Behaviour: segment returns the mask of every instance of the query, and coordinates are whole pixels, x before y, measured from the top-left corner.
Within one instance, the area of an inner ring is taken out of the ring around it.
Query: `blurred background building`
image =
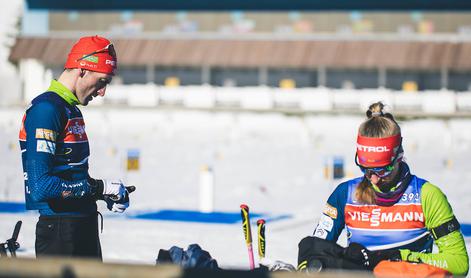
[[[241,203],[251,205],[251,213],[267,213],[269,231],[269,258],[295,263],[299,240],[312,232],[327,199],[339,179],[362,174],[354,161],[356,132],[368,105],[381,99],[401,122],[407,158],[416,173],[443,187],[465,234],[467,247],[471,251],[471,206],[470,189],[462,185],[471,181],[471,35],[471,0],[211,0],[199,1],[177,0],[96,0],[92,1],[10,0],[4,2],[0,11],[0,154],[0,205],[10,202],[23,209],[24,191],[18,135],[24,110],[30,100],[48,88],[51,79],[60,75],[70,47],[81,36],[98,34],[112,39],[118,53],[119,69],[104,98],[95,98],[88,107],[82,107],[91,141],[90,174],[99,178],[124,177],[125,182],[139,187],[133,195],[132,213],[122,217],[107,217],[102,242],[105,262],[117,262],[154,264],[158,249],[198,242],[224,267],[247,267],[246,246],[239,225],[194,223],[194,214],[181,221],[160,221],[161,212],[207,211],[209,206],[217,213],[238,211]],[[10,237],[12,228],[20,216],[24,222],[20,239],[19,257],[34,257],[34,233],[36,214],[12,212],[0,206],[0,239]],[[201,198],[215,202],[203,208]],[[209,186],[214,192],[198,199]],[[156,223],[141,216],[156,215]],[[108,211],[101,202],[101,211]]]
[[[260,10],[256,3],[245,10],[228,10],[224,7],[212,12],[200,7],[186,10],[154,6],[145,1],[130,2],[122,1],[106,6],[100,1],[94,7],[76,3],[62,4],[55,1],[29,1],[22,3],[22,13],[15,23],[17,30],[8,58],[11,63],[17,66],[20,78],[21,99],[29,100],[52,78],[60,74],[69,48],[78,37],[88,34],[99,34],[113,38],[119,57],[119,72],[112,84],[117,86],[138,85],[154,85],[160,87],[208,86],[215,88],[261,87],[290,89],[315,88],[352,91],[376,89],[399,92],[435,91],[464,92],[471,91],[471,11],[465,1],[451,1],[445,10],[441,11],[437,1],[430,1],[429,6],[411,6],[418,9],[409,9],[405,1],[389,10],[374,5],[372,10],[368,0],[355,2],[364,4],[365,10],[351,10],[348,5],[340,8],[318,5],[318,9],[302,10],[278,9],[274,11]],[[149,5],[148,10],[143,9],[142,3]]]

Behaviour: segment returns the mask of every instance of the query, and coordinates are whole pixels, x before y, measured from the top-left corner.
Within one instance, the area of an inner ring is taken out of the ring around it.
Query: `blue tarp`
[[[240,212],[218,212],[206,213],[197,211],[185,210],[161,210],[159,211],[142,213],[131,216],[131,218],[154,220],[172,221],[191,222],[209,223],[220,224],[232,224],[236,223],[241,222],[241,216]],[[272,221],[289,218],[291,217],[288,215],[279,215],[273,216],[269,215],[265,215],[257,213],[251,213],[250,215],[252,219],[264,218],[267,221]]]
[[[8,202],[0,202],[0,213],[19,213],[26,212],[25,204],[24,203]]]

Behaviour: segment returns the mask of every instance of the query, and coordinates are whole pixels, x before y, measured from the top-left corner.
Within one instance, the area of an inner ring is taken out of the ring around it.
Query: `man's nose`
[[[102,98],[105,94],[106,90],[106,86],[102,88],[97,91],[98,95],[100,95]]]

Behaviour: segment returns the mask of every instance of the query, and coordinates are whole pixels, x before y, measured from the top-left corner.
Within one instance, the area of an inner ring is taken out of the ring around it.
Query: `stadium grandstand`
[[[327,105],[318,108],[326,111],[336,107],[357,107],[357,103],[337,103],[323,96],[334,93],[368,92],[374,95],[377,90],[388,94],[388,98],[401,99],[400,93],[419,92],[414,98],[409,95],[396,103],[413,102],[403,110],[415,110],[422,97],[429,92],[439,92],[446,99],[455,99],[455,93],[463,94],[460,98],[466,99],[471,87],[471,13],[466,5],[460,6],[461,1],[449,2],[447,6],[439,1],[431,1],[428,6],[415,5],[423,11],[393,7],[394,12],[384,11],[389,7],[371,6],[368,1],[356,1],[365,6],[365,10],[352,10],[347,7],[328,6],[296,11],[280,9],[273,11],[259,11],[256,5],[246,10],[228,10],[208,11],[202,7],[172,10],[144,1],[124,5],[125,1],[114,1],[115,5],[105,6],[100,0],[93,8],[77,4],[73,6],[52,1],[26,1],[20,32],[11,48],[8,60],[17,66],[22,76],[22,100],[26,101],[34,96],[38,87],[61,72],[67,49],[76,38],[85,34],[102,34],[113,38],[119,56],[119,72],[112,85],[119,91],[126,91],[123,86],[143,86],[148,95],[136,102],[119,93],[105,101],[110,103],[177,104],[190,104],[185,98],[189,91],[205,91],[199,94],[202,103],[193,106],[213,107],[222,106],[227,102],[239,106],[245,100],[232,96],[250,91],[260,95],[261,109],[281,107],[311,107],[308,100],[301,100],[311,92]],[[453,102],[446,111],[468,110],[467,101]],[[43,76],[45,80],[25,78],[32,75]],[[440,5],[449,8],[439,12]],[[230,0],[227,7],[232,8]]]

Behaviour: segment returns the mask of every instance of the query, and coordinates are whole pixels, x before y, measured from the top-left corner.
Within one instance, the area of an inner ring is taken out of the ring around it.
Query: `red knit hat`
[[[65,65],[65,69],[78,68],[109,74],[114,74],[117,67],[117,58],[113,46],[108,39],[98,36],[92,36],[88,37],[83,37],[72,47]]]

